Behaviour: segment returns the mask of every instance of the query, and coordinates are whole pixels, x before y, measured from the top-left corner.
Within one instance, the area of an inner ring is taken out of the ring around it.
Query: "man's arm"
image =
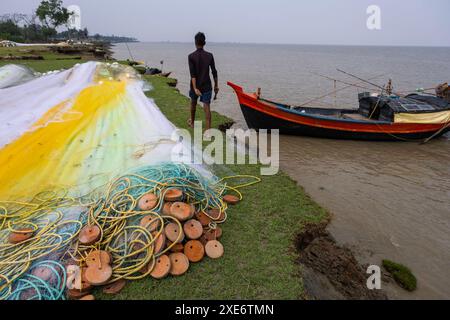
[[[211,70],[213,75],[215,85],[214,86],[214,92],[217,94],[219,91],[218,74],[215,64],[214,56],[212,56],[211,66]]]
[[[201,92],[198,90],[196,80],[197,74],[196,76],[196,71],[195,64],[190,55],[189,58],[189,66],[191,78],[192,85],[195,93],[197,96],[201,96]]]

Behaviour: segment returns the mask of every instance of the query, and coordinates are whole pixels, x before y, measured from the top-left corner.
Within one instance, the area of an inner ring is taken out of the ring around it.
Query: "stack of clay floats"
[[[142,213],[139,222],[139,226],[146,229],[156,238],[154,246],[155,260],[139,272],[143,274],[149,273],[153,279],[163,279],[169,276],[181,276],[185,274],[192,263],[199,263],[206,257],[213,259],[220,259],[224,253],[223,245],[219,241],[222,236],[222,229],[219,225],[226,221],[226,213],[218,209],[211,208],[204,211],[199,210],[194,203],[189,203],[180,189],[172,188],[163,191],[164,198],[160,199],[152,193],[145,194],[139,199],[137,206]],[[93,300],[94,298],[91,294],[93,288],[102,286],[104,294],[118,294],[126,284],[126,280],[119,280],[111,283],[112,273],[112,261],[111,256],[107,251],[93,250],[87,257],[84,265],[81,269],[81,289],[68,289],[68,297],[72,299],[85,300]],[[79,243],[85,246],[94,246],[101,238],[101,229],[96,225],[83,227],[78,237]],[[229,205],[235,205],[241,200],[237,197],[227,194],[222,200]],[[157,207],[161,208],[160,214],[153,211]]]
[[[222,236],[222,229],[217,225],[224,222],[226,218],[226,214],[218,209],[210,209],[205,212],[197,210],[195,204],[182,200],[185,199],[182,191],[177,189],[170,189],[165,191],[164,196],[164,201],[161,212],[162,216],[170,216],[172,219],[166,219],[163,232],[156,241],[162,243],[159,239],[164,239],[165,245],[162,249],[160,245],[155,251],[157,256],[152,270],[150,276],[156,279],[162,279],[170,275],[175,276],[180,276],[184,274],[188,271],[190,264],[200,262],[206,257],[213,259],[218,259],[222,257],[224,253],[223,245],[219,241]],[[153,221],[156,219],[145,215],[141,221],[141,226],[149,228],[149,231],[154,232],[158,229],[160,225]],[[241,199],[231,195],[224,196],[224,202],[230,205],[236,205]],[[164,252],[166,253],[158,256],[158,252]]]

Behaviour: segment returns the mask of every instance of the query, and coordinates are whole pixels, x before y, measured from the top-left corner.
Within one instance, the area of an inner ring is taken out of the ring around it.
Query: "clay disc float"
[[[187,272],[189,268],[189,259],[182,253],[172,253],[169,258],[170,258],[171,264],[170,274],[174,276],[180,276]]]
[[[12,244],[17,244],[25,241],[32,238],[33,236],[33,230],[31,229],[20,229],[16,231],[18,232],[11,232],[9,236],[9,242]]]
[[[194,218],[196,211],[195,205],[194,204],[190,204],[191,212],[189,218],[190,219]]]
[[[202,236],[203,232],[203,228],[202,224],[199,221],[195,220],[189,220],[184,224],[183,228],[184,232],[187,237],[188,238],[192,240],[196,240],[200,238]]]
[[[92,267],[88,267],[86,270],[85,276],[87,281],[92,285],[97,286],[103,285],[109,281],[111,279],[113,271],[110,265],[105,265],[100,268]]]
[[[171,247],[170,252],[176,253],[179,252],[183,252],[184,250],[184,245],[182,243],[178,243],[174,244],[170,242],[167,247]]]
[[[163,209],[162,210],[164,215],[169,216],[170,216],[170,209],[173,203],[171,202],[167,202],[163,205]]]
[[[178,189],[170,189],[165,192],[164,200],[166,201],[173,202],[179,201],[183,198],[183,194],[182,190]]]
[[[190,262],[197,263],[195,262],[200,262],[203,258],[205,254],[205,250],[203,245],[200,241],[196,240],[192,240],[188,242],[187,242],[184,248],[184,254],[186,255]]]
[[[45,282],[47,282],[51,280],[53,274],[51,269],[47,267],[43,266],[35,268],[32,272],[32,276],[33,275],[39,278]]]
[[[168,276],[171,270],[171,259],[166,255],[162,255],[156,259],[155,265],[153,269],[150,274],[153,278],[158,279],[162,279]]]
[[[223,256],[224,252],[224,250],[223,246],[219,241],[213,240],[207,243],[205,247],[205,251],[208,257],[212,258],[213,259],[217,259]]]
[[[220,211],[219,209],[212,209],[208,211],[207,210],[208,215],[215,221],[223,221],[225,218],[225,213]]]
[[[197,220],[203,225],[201,226],[208,226],[210,224],[211,220],[205,213],[201,212],[200,212],[196,214],[196,215]]]
[[[101,231],[99,227],[95,225],[91,226],[86,226],[80,231],[79,238],[79,242],[83,245],[87,245],[87,246],[91,245],[95,243],[100,239],[101,235]]]
[[[125,286],[127,282],[123,279],[122,279],[108,285],[103,288],[103,293],[108,294],[118,294]]]
[[[158,202],[158,198],[156,195],[152,193],[148,193],[141,197],[138,203],[138,206],[141,211],[149,211],[153,209],[157,206]]]
[[[81,287],[82,287],[81,291],[85,292],[89,292],[92,288],[92,285],[87,281],[86,276],[86,272],[87,268],[85,267],[81,269]]]
[[[170,208],[170,216],[171,216],[175,218],[181,222],[188,220],[191,215],[192,209],[190,205],[180,202],[174,202]]]
[[[143,217],[140,222],[140,225],[141,227],[147,229],[150,233],[159,229],[161,225],[161,221],[157,216],[149,215],[144,217]]]
[[[149,270],[152,266],[153,268],[152,262],[149,262],[148,264],[141,268],[142,269],[138,271],[143,275],[145,275],[149,274]]]
[[[111,261],[111,257],[109,253],[105,251],[97,250],[92,252],[86,257],[86,261],[87,267],[85,273],[85,277],[86,281],[92,285],[97,286],[102,285],[108,282],[112,276],[112,268],[110,265]]]
[[[166,246],[166,237],[164,233],[161,233],[156,239],[154,243],[154,254],[158,254],[163,251],[163,250]],[[156,236],[155,234],[154,236]]]
[[[93,250],[86,258],[86,263],[88,267],[92,266],[105,265],[109,265],[111,262],[111,256],[108,252],[99,250]]]
[[[81,291],[76,289],[70,289],[72,290],[67,290],[67,295],[69,299],[75,299],[77,300],[87,295],[89,295],[90,292],[85,290]]]
[[[231,195],[225,195],[223,198],[223,202],[224,200],[227,204],[234,205],[235,205],[240,202],[240,200],[237,196]]]
[[[210,240],[207,239],[204,233],[199,240],[203,245],[203,246],[207,246],[206,245]]]
[[[204,234],[205,238],[207,241],[207,242],[221,238],[222,234],[222,230],[220,227],[216,227],[216,229],[210,229],[205,231]]]
[[[180,228],[178,224],[174,223],[169,223],[165,228],[165,234],[167,238],[168,239],[172,242],[182,242],[184,239],[184,233],[182,229]]]

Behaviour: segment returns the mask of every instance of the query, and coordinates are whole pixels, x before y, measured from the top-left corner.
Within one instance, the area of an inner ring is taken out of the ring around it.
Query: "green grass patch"
[[[23,47],[16,47],[6,48],[0,47],[0,57],[5,56],[15,56],[13,57],[35,55],[43,56],[44,60],[0,60],[0,67],[9,64],[19,64],[27,66],[38,72],[45,72],[55,70],[67,69],[78,63],[81,63],[93,60],[91,56],[69,55],[53,52],[48,48],[44,46],[27,46]]]
[[[396,282],[403,288],[408,291],[414,291],[417,287],[417,279],[409,268],[401,264],[393,262],[389,260],[383,260],[382,262],[383,266],[393,277]]]

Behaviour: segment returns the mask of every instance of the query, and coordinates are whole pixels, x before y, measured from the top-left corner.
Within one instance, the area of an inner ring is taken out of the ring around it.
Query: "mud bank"
[[[387,299],[387,295],[384,291],[378,290],[369,290],[366,286],[366,282],[368,275],[366,274],[367,266],[360,265],[349,248],[339,246],[334,239],[326,229],[329,222],[324,223],[307,225],[302,233],[297,235],[295,244],[299,254],[298,264],[302,264],[303,278],[307,299],[333,299],[370,300],[383,300]]]

